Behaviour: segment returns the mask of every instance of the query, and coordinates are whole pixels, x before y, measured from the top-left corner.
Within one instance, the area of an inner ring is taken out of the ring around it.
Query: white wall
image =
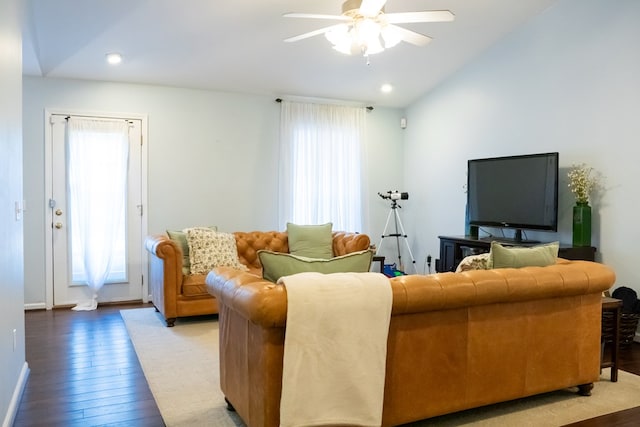
[[[562,0],[506,38],[408,109],[409,127],[406,134],[405,177],[409,191],[416,195],[411,214],[410,233],[416,236],[414,246],[420,260],[428,253],[438,256],[438,235],[464,235],[464,223],[466,160],[474,158],[553,151],[560,152],[561,180],[559,206],[559,233],[527,233],[532,237],[549,241],[557,239],[564,243],[571,243],[571,210],[574,200],[566,185],[566,173],[572,164],[585,162],[604,176],[606,189],[592,200],[593,214],[592,244],[598,248],[598,259],[614,268],[618,278],[616,286],[630,286],[640,293],[640,275],[637,268],[637,242],[640,235],[637,214],[640,204],[637,173],[640,150],[640,50],[637,45],[640,38],[640,2],[636,0]]]
[[[23,304],[24,300],[23,249],[23,219],[16,218],[15,202],[21,203],[23,197],[22,181],[21,76],[22,71],[20,2],[16,0],[0,1],[0,95],[0,175],[0,350],[0,422],[4,426],[10,426],[17,410],[20,396],[29,369],[25,361],[25,336]]]
[[[145,85],[24,77],[23,84],[25,191],[28,209],[25,221],[25,260],[29,267],[25,273],[25,303],[34,305],[45,304],[44,243],[46,205],[44,183],[44,108],[147,114],[149,123],[149,172],[148,229],[151,234],[197,225],[216,225],[223,231],[285,229],[277,220],[277,187],[279,120],[279,104],[270,97]],[[402,131],[399,126],[401,111],[393,109],[376,109],[367,114],[367,171],[369,191],[373,196],[366,205],[372,208],[365,213],[370,223],[362,231],[367,233],[382,229],[386,207],[377,201],[375,193],[402,182]]]

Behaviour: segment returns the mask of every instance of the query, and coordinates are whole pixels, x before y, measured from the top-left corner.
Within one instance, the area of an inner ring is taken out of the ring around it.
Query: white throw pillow
[[[482,254],[472,255],[465,257],[460,263],[457,268],[455,272],[458,273],[466,271],[477,270],[485,270],[490,269],[489,262],[490,253],[482,253]]]
[[[218,232],[209,228],[201,227],[186,228],[186,230],[191,266],[191,274],[206,274],[216,267],[232,267],[243,271],[247,271],[247,267],[240,263],[238,258],[236,242],[233,234]]]

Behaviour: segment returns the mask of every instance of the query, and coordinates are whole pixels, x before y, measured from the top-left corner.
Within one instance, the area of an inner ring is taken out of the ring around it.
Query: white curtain
[[[129,124],[124,120],[110,120],[86,119],[70,117],[68,122],[67,143],[67,159],[69,208],[70,212],[72,250],[81,263],[80,268],[71,268],[76,271],[84,271],[83,276],[93,295],[91,300],[78,303],[74,310],[92,310],[97,308],[97,297],[109,274],[114,257],[116,243],[125,226],[127,187],[128,153],[129,153],[128,136]]]
[[[362,231],[362,151],[366,114],[363,108],[282,101],[281,106],[280,192],[279,197],[280,203],[279,220],[283,226],[288,222],[303,224],[318,224],[333,222],[333,230]]]

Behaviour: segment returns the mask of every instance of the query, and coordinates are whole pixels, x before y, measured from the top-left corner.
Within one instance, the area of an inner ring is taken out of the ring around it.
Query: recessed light
[[[114,65],[120,64],[122,61],[122,55],[119,53],[107,53],[106,55],[106,59],[109,64]]]
[[[383,84],[380,89],[382,93],[388,93],[392,92],[393,88],[394,87],[390,84],[386,83],[387,84]]]

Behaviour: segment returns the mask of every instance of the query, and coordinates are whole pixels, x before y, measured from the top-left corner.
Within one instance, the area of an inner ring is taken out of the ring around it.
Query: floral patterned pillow
[[[209,228],[201,227],[194,227],[185,229],[187,236],[191,266],[191,274],[206,274],[216,267],[232,267],[244,271],[248,268],[239,262],[235,237],[229,233],[218,232]]]
[[[473,270],[484,270],[492,268],[489,264],[489,253],[483,253],[483,254],[467,256],[461,261],[456,270],[456,273]]]
[[[182,267],[183,275],[187,275],[191,274],[190,264],[189,248],[186,233],[186,229],[178,231],[179,230],[166,230],[168,236],[172,240],[179,246],[182,252],[183,260]],[[217,231],[217,226],[209,226],[210,229]]]

